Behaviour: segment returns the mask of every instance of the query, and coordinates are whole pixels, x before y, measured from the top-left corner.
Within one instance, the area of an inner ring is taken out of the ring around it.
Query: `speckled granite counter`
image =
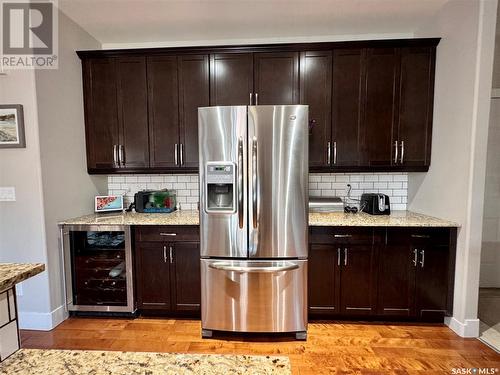
[[[24,264],[16,263],[0,263],[0,292],[13,287],[15,284],[19,283],[44,271],[45,269],[45,265],[40,263],[28,263]]]
[[[291,373],[290,361],[287,357],[234,355],[180,354],[135,352],[61,350],[22,349],[0,365],[0,374],[59,374],[107,374],[118,375],[141,374],[157,375],[164,374],[179,374],[183,375],[192,374],[264,374],[287,375]]]
[[[309,218],[309,226],[357,226],[380,227],[460,227],[457,223],[409,211],[394,211],[389,215],[370,215],[363,212],[355,214],[337,213],[310,213]]]
[[[452,222],[429,216],[408,211],[395,211],[390,215],[383,215],[379,216],[362,213],[355,214],[333,213],[310,213],[309,218],[309,226],[365,226],[388,227],[459,227],[457,223]],[[63,221],[59,224],[68,225],[86,225],[90,224],[97,225],[199,225],[199,212],[195,210],[182,210],[167,214],[123,213],[93,214]]]
[[[58,224],[63,225],[199,225],[199,212],[196,210],[180,210],[168,214],[156,213],[137,213],[133,212],[115,213],[104,213],[87,215],[63,221]]]

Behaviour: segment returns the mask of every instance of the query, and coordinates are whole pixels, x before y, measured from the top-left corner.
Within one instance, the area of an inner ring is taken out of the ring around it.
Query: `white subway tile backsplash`
[[[352,173],[328,174],[311,173],[309,177],[309,196],[338,196],[345,199],[348,191],[347,184],[351,185],[351,197],[358,200],[362,193],[384,193],[390,197],[392,210],[407,210],[407,203],[408,175],[404,173]],[[148,189],[175,189],[182,209],[197,209],[199,200],[199,179],[197,175],[114,175],[108,177],[108,193],[115,195],[124,195],[127,206],[133,201],[134,195],[137,191]],[[351,200],[351,204],[356,202]]]

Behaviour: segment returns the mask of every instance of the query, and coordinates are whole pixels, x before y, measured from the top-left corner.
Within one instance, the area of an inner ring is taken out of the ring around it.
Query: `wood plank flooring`
[[[82,349],[224,354],[284,355],[290,357],[293,374],[380,374],[384,373],[405,374],[430,374],[435,373],[452,374],[452,368],[495,368],[500,375],[500,355],[476,339],[462,339],[444,325],[396,324],[336,322],[314,322],[309,324],[308,338],[306,342],[294,341],[290,338],[283,337],[271,339],[260,337],[236,336],[222,336],[215,339],[200,339],[200,321],[193,320],[160,319],[144,318],[134,319],[70,318],[50,332],[21,330],[22,348]]]

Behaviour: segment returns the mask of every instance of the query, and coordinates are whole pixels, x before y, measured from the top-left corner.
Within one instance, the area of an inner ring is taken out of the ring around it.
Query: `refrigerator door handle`
[[[238,164],[237,168],[238,170],[238,212],[239,228],[242,229],[244,224],[243,201],[244,178],[243,175],[243,141],[242,137],[239,137],[238,144]]]
[[[252,210],[253,224],[253,228],[257,228],[258,222],[258,218],[257,195],[257,143],[257,139],[254,137],[252,141]]]
[[[298,269],[299,265],[294,263],[288,262],[284,262],[278,265],[262,266],[241,266],[233,265],[229,263],[225,262],[218,262],[209,264],[209,268],[225,271],[229,271],[241,273],[274,273],[293,270]]]

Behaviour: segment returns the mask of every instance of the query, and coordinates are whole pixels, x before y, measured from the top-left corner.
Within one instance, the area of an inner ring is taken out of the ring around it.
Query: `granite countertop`
[[[45,270],[45,265],[41,263],[0,263],[0,292],[10,288],[17,284],[42,272]]]
[[[362,212],[356,214],[344,213],[309,213],[309,226],[358,226],[381,227],[460,227],[457,223],[409,211],[394,211],[389,215],[372,215]]]
[[[409,211],[393,211],[392,215],[383,215],[379,216],[362,213],[353,214],[337,213],[310,213],[309,218],[309,226],[366,226],[389,227],[460,227],[457,223]],[[199,225],[199,212],[196,210],[182,210],[167,214],[151,214],[130,212],[120,213],[93,214],[63,221],[58,224],[63,225],[176,225]]]
[[[70,350],[21,349],[3,362],[0,366],[0,374],[23,374],[27,375],[50,374],[100,374],[105,375],[146,374],[153,375],[176,374],[184,375],[197,374],[213,375],[218,374],[263,374],[288,375],[292,373],[289,358],[282,356],[219,355],[209,354],[185,354],[141,352],[100,351]]]

